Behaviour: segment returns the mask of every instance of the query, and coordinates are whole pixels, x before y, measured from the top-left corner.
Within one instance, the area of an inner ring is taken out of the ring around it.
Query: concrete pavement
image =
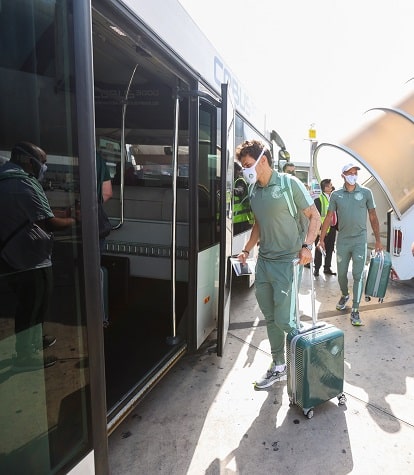
[[[109,438],[111,475],[143,474],[198,475],[319,474],[323,475],[362,474],[414,474],[414,281],[390,282],[385,300],[381,305],[374,299],[368,303],[361,301],[361,317],[366,326],[352,327],[349,320],[349,308],[342,313],[334,309],[340,294],[336,276],[320,275],[315,281],[316,303],[319,319],[334,324],[345,331],[345,391],[348,401],[340,407],[335,398],[315,408],[314,417],[308,420],[299,408],[289,406],[285,380],[281,381],[266,390],[254,391],[252,382],[265,372],[270,362],[270,352],[263,320],[255,299],[254,290],[237,284],[233,287],[230,326],[223,359],[208,351],[215,334],[206,342],[197,354],[186,355]],[[300,295],[300,308],[304,315],[310,315],[310,271],[305,268]]]

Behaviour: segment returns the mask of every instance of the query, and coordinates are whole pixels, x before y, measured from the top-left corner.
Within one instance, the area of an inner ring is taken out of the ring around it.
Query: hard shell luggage
[[[333,325],[317,321],[315,309],[314,288],[313,280],[311,276],[312,320],[312,325],[306,327],[301,325],[299,314],[298,300],[298,261],[294,260],[294,290],[296,294],[296,329],[287,335],[286,351],[287,355],[287,387],[290,404],[299,406],[303,411],[304,415],[309,418],[313,417],[315,407],[337,396],[339,405],[345,404],[346,398],[343,392],[344,372],[344,332]]]
[[[390,253],[385,251],[375,253],[374,251],[371,255],[365,289],[365,300],[370,301],[371,297],[377,297],[382,304],[386,291],[392,267],[392,263]]]

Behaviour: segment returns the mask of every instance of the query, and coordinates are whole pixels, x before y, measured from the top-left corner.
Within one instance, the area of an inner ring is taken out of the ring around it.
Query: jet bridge
[[[361,174],[365,179],[363,184],[372,190],[377,206],[377,212],[380,224],[380,231],[384,246],[389,250],[393,259],[394,276],[404,280],[414,278],[414,259],[412,251],[412,246],[414,242],[414,228],[412,224],[414,220],[414,93],[395,107],[375,107],[368,110],[366,114],[371,120],[369,124],[343,144],[320,143],[314,151],[313,160],[316,176],[320,176],[318,169],[318,161],[324,148],[334,149],[341,154],[341,165],[353,161],[358,162],[362,166]],[[368,245],[372,247],[372,237],[369,233]],[[371,229],[368,224],[368,234]]]

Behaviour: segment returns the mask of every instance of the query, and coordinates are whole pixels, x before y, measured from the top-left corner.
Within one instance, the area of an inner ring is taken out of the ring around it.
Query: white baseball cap
[[[355,169],[360,170],[360,169],[361,168],[356,165],[352,163],[349,163],[342,168],[342,173],[344,173],[348,171],[353,168],[357,168]]]

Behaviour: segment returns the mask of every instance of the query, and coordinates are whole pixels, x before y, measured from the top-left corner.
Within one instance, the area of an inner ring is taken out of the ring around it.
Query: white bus
[[[46,193],[56,215],[73,217],[80,206],[81,220],[75,228],[55,234],[52,260],[54,285],[48,313],[40,324],[44,333],[56,336],[57,342],[43,353],[57,356],[57,364],[34,372],[16,372],[12,365],[15,340],[14,309],[18,303],[7,275],[1,275],[0,341],[1,439],[0,473],[100,473],[108,473],[107,437],[186,351],[196,351],[211,333],[217,330],[217,353],[222,356],[229,319],[231,280],[230,254],[241,251],[247,232],[235,239],[231,231],[234,146],[246,139],[258,138],[272,148],[271,134],[266,128],[266,116],[260,113],[247,92],[176,0],[14,0],[0,3],[0,72],[1,76],[0,155],[6,162],[14,144],[23,140],[37,144],[48,153],[48,170],[45,183]],[[104,206],[113,226],[100,256],[97,219],[96,149],[107,160],[114,196]],[[109,327],[102,326],[106,314],[109,318]]]

